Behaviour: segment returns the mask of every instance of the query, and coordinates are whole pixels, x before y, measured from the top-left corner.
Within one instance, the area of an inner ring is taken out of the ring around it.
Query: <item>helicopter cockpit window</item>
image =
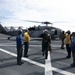
[[[57,30],[55,30],[55,35],[57,35]]]
[[[35,28],[34,27],[30,27],[30,28],[27,29],[29,30],[35,30]]]

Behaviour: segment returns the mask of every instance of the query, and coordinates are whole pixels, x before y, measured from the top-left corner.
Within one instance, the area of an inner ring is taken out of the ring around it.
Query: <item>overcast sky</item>
[[[56,27],[60,28],[64,30],[68,30],[75,31],[75,0],[0,0],[0,21],[3,26],[22,26],[26,28],[27,27],[37,25],[43,25],[39,23],[35,23],[23,21],[20,20],[26,20],[37,21],[41,22],[43,21],[47,21],[52,22],[54,27]]]

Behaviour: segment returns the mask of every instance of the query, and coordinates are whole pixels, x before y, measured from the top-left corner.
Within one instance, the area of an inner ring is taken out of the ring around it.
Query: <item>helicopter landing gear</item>
[[[6,38],[9,40],[10,40],[10,37]]]

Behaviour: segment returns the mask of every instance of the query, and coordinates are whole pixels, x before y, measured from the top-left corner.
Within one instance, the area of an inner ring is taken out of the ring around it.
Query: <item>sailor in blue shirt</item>
[[[24,62],[21,61],[22,56],[23,46],[23,42],[22,31],[20,30],[19,29],[18,34],[16,37],[16,41],[17,53],[17,64],[20,65]]]

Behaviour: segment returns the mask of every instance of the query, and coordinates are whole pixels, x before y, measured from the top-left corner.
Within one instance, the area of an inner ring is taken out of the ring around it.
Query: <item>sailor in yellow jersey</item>
[[[67,54],[66,58],[70,58],[71,56],[71,47],[70,49],[71,38],[70,40],[71,36],[70,31],[67,31],[65,35],[66,39],[65,40],[66,48],[68,55]]]
[[[28,51],[30,39],[29,32],[27,29],[24,34],[24,57],[28,57]]]

